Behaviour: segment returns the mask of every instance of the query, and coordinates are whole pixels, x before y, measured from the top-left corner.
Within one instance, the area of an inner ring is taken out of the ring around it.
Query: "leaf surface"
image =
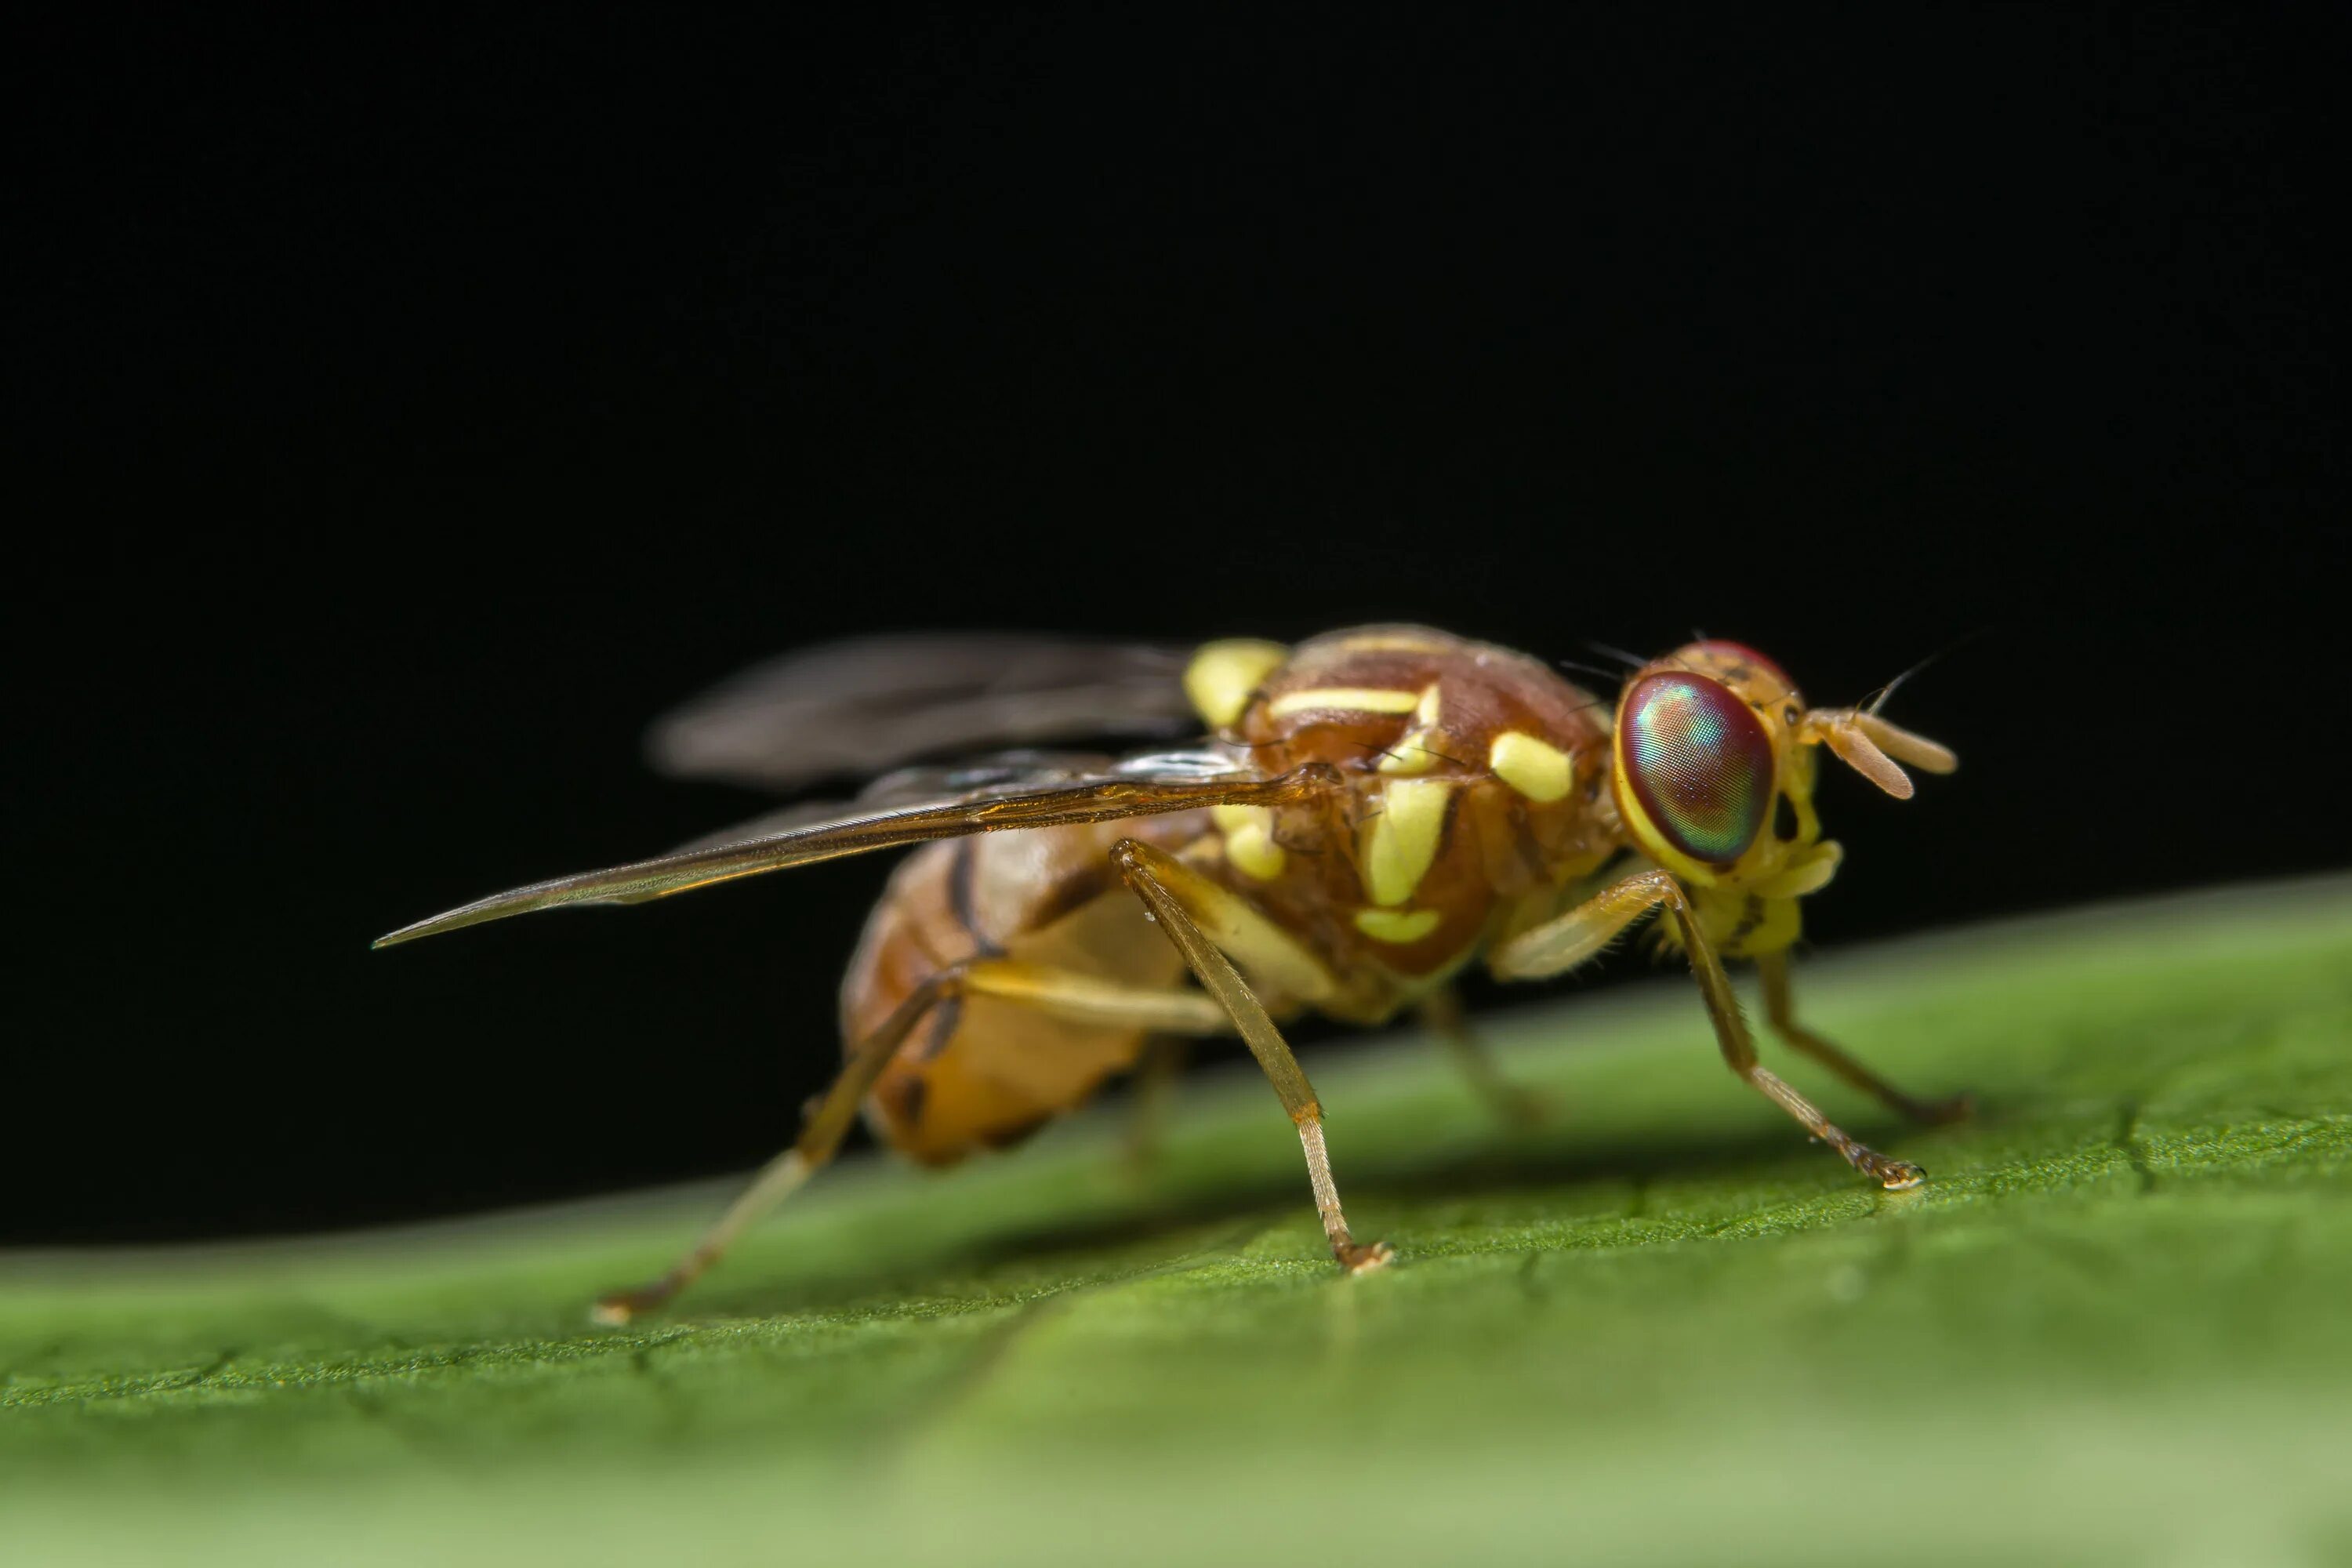
[[[940,1177],[854,1161],[761,1230],[672,1318],[595,1330],[585,1301],[659,1268],[724,1196],[708,1188],[352,1237],[0,1262],[0,1557],[29,1563],[1153,1563],[1297,1560],[1660,1563],[2298,1563],[2352,1555],[2352,881],[2332,879],[2084,911],[1892,944],[1800,968],[1810,1019],[1916,1092],[1975,1091],[1973,1122],[1905,1128],[1767,1043],[1768,1056],[1851,1129],[1932,1173],[1916,1194],[1873,1191],[1722,1069],[1686,980],[1504,1014],[1488,1024],[1508,1071],[1558,1101],[1549,1126],[1501,1134],[1434,1050],[1409,1038],[1309,1053],[1350,1218],[1399,1249],[1398,1268],[1348,1282],[1328,1266],[1287,1124],[1268,1092],[1235,1071],[1188,1085],[1159,1173],[1140,1185],[1124,1175],[1113,1118],[1081,1117],[1016,1154]]]

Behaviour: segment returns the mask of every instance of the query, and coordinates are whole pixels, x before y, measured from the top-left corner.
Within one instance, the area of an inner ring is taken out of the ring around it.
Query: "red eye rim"
[[[1778,790],[1776,751],[1761,720],[1727,685],[1711,677],[1681,670],[1664,670],[1643,677],[1625,692],[1615,736],[1616,773],[1631,806],[1652,836],[1675,853],[1697,865],[1720,868],[1735,864],[1753,846],[1770,815]]]
[[[1694,649],[1706,655],[1748,664],[1778,681],[1785,691],[1794,692],[1796,688],[1787,674],[1776,662],[1748,645],[1730,639],[1709,638],[1693,645]]]

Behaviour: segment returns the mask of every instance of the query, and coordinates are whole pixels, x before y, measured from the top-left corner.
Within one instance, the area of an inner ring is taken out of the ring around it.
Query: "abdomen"
[[[1149,921],[1108,859],[1112,845],[1130,836],[1173,848],[1204,831],[1204,815],[1189,813],[1126,822],[987,834],[925,846],[901,863],[866,926],[845,978],[840,1006],[845,1051],[874,1030],[927,977],[963,960],[1003,956],[1150,989],[1175,989],[1185,982],[1184,962]],[[1067,1023],[1001,997],[949,997],[917,1025],[866,1100],[866,1116],[877,1135],[911,1158],[935,1166],[1018,1142],[1055,1115],[1082,1104],[1108,1076],[1134,1065],[1145,1041],[1142,1031]]]

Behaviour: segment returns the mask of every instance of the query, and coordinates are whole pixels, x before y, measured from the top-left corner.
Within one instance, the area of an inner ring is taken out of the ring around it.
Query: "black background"
[[[1569,659],[1601,641],[1658,652],[1699,626],[1769,650],[1822,701],[1852,700],[1955,639],[1980,633],[1904,689],[1891,713],[1960,749],[1964,771],[1898,805],[1842,778],[1825,804],[1848,868],[1808,916],[1822,944],[2097,898],[2343,863],[2316,759],[2343,728],[2342,275],[2318,242],[2341,194],[2326,38],[2224,11],[1559,18],[1534,26],[1345,11],[1285,28],[1186,16],[972,21],[877,11],[731,36],[564,6],[476,24],[225,22],[213,13],[27,34],[16,142],[12,380],[28,393],[16,592],[20,726],[7,808],[22,924],[13,943],[9,1237],[47,1240],[184,1237],[365,1222],[743,1168],[778,1147],[834,1058],[832,984],[885,867],[845,862],[646,910],[526,921],[375,955],[370,936],[497,887],[659,849],[756,806],[749,795],[652,779],[635,749],[645,720],[736,665],[794,644],[892,627],[1002,625],[1184,638],[1414,618]]]

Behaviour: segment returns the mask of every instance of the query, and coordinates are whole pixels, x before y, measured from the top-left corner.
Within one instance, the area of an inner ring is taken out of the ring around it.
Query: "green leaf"
[[[2352,1553],[2352,882],[2336,879],[2028,921],[1801,966],[1800,995],[1812,1022],[1917,1092],[1976,1091],[1977,1120],[1933,1131],[1905,1128],[1781,1052],[1772,1058],[1853,1131],[1932,1173],[1916,1194],[1874,1191],[1722,1070],[1685,978],[1493,1019],[1507,1068],[1559,1102],[1549,1126],[1506,1136],[1419,1041],[1311,1052],[1339,1180],[1360,1234],[1396,1244],[1397,1268],[1345,1281],[1326,1262],[1295,1145],[1270,1093],[1234,1072],[1189,1086],[1157,1177],[1128,1181],[1111,1118],[1080,1117],[1017,1154],[936,1178],[865,1161],[829,1173],[686,1300],[683,1314],[614,1331],[588,1325],[584,1302],[666,1264],[721,1195],[707,1190],[356,1237],[158,1253],[11,1260],[0,1300],[0,1556],[18,1563],[1101,1563],[1223,1561],[1723,1563],[2300,1563]]]

